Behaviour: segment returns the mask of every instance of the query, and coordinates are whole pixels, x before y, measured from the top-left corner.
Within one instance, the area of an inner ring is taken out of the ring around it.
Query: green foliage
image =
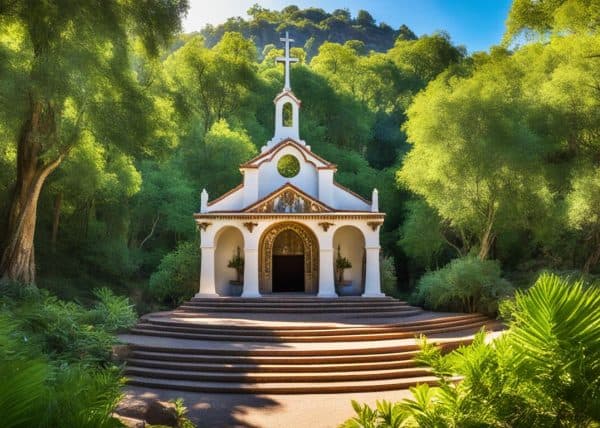
[[[509,282],[502,278],[499,263],[495,261],[481,260],[471,256],[467,256],[452,261],[444,267],[436,271],[426,273],[420,280],[416,289],[414,298],[416,303],[432,309],[468,312],[478,312],[486,314],[494,314],[497,310],[498,301],[509,296],[514,291]]]
[[[383,22],[377,25],[374,19],[368,11],[364,10],[358,11],[357,16],[353,19],[348,9],[336,9],[330,13],[320,8],[310,7],[303,10],[294,5],[288,6],[279,11],[265,8],[259,5],[254,5],[247,12],[250,19],[236,18],[231,18],[223,24],[215,26],[208,25],[200,33],[206,38],[208,46],[214,46],[228,32],[234,31],[243,34],[246,38],[254,40],[260,51],[270,44],[279,45],[279,36],[282,31],[289,30],[298,44],[306,46],[309,57],[313,56],[320,45],[326,41],[343,42],[356,39],[364,43],[366,52],[373,50],[382,52],[390,48],[397,37],[417,38],[404,24],[396,31]]]
[[[0,403],[4,427],[54,427],[58,426],[113,427],[122,426],[110,415],[122,395],[121,390],[122,385],[120,370],[110,366],[110,346],[116,342],[113,332],[132,325],[136,318],[126,299],[117,297],[107,290],[97,290],[98,301],[92,309],[88,310],[74,303],[63,302],[32,286],[27,287],[3,282],[0,286],[2,290],[0,301]]]
[[[384,257],[386,256],[380,258],[380,280],[381,288],[382,292],[388,296],[399,298],[400,297],[398,287],[398,283],[395,270],[394,259],[391,257]]]
[[[280,175],[287,178],[295,177],[299,173],[300,169],[300,164],[297,158],[292,155],[285,155],[281,157],[277,164],[277,169]]]
[[[118,332],[132,327],[137,321],[137,316],[127,297],[116,296],[110,289],[106,288],[94,290],[94,295],[98,300],[95,304],[93,309],[94,317],[97,325],[110,332]]]
[[[423,266],[429,268],[435,266],[438,257],[444,248],[445,244],[445,237],[442,230],[442,221],[434,210],[422,200],[417,200],[406,203],[408,210],[407,217],[400,229],[400,239],[398,243],[406,253]]]
[[[177,417],[177,428],[196,428],[196,425],[187,417],[188,409],[185,407],[183,399],[179,398],[171,401],[175,404],[175,410]]]
[[[419,361],[430,366],[441,379],[440,386],[435,388],[421,385],[411,389],[414,398],[373,410],[357,403],[352,403],[357,415],[342,426],[353,427],[429,426],[442,427],[460,426],[519,427],[575,426],[596,427],[600,420],[600,364],[600,315],[596,309],[600,303],[600,289],[597,285],[587,286],[580,282],[571,283],[557,276],[545,274],[528,291],[517,293],[508,330],[489,343],[484,332],[478,334],[471,345],[462,348],[443,356],[437,347],[424,341]],[[395,409],[399,419],[392,423],[383,420],[383,414],[390,414],[390,409]],[[460,376],[462,380],[455,382],[455,376]]]
[[[465,49],[462,47],[457,47],[452,44],[448,34],[442,32],[427,36],[424,36],[414,40],[397,39],[395,45],[388,53],[391,59],[404,71],[410,74],[415,89],[420,89],[451,65],[459,63],[465,55]]]
[[[552,1],[513,0],[507,22],[506,34],[504,38],[506,43],[510,42],[523,33],[529,37],[536,35],[546,35],[551,31],[585,32],[597,30],[600,26],[597,18],[600,14],[600,5],[595,0],[574,0],[566,1],[562,0]]]
[[[351,268],[352,264],[349,259],[341,255],[341,250],[340,245],[338,245],[337,252],[335,260],[336,279],[339,284],[343,281],[343,274],[345,270]]]
[[[199,246],[197,242],[193,241],[191,242],[183,242],[178,245],[176,250],[166,255],[161,261],[157,271],[150,278],[149,283],[149,287],[151,295],[160,302],[173,307],[190,298],[198,289],[199,268],[200,262]]]

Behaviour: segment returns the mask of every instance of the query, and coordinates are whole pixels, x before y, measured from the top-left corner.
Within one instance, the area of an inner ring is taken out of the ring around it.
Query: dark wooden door
[[[273,292],[305,292],[304,279],[304,255],[273,255]]]

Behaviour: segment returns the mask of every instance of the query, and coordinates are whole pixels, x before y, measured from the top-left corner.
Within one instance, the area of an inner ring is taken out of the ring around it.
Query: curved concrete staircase
[[[132,348],[127,361],[126,374],[130,385],[200,392],[220,392],[282,394],[362,392],[404,389],[419,383],[435,384],[437,380],[426,367],[418,367],[412,358],[419,352],[415,338],[423,334],[447,350],[470,342],[474,333],[482,328],[499,329],[501,325],[479,314],[444,314],[427,312],[391,298],[370,298],[348,297],[330,299],[302,296],[277,297],[256,299],[235,298],[193,299],[174,311],[150,314],[143,317],[135,328],[120,338]]]

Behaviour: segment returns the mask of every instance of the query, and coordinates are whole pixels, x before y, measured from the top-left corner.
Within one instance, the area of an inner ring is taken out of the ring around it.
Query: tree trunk
[[[595,247],[590,255],[587,259],[583,267],[583,272],[586,274],[590,272],[591,268],[596,266],[600,261],[600,234],[597,233],[593,240]]]
[[[17,151],[17,178],[10,206],[5,245],[0,263],[0,278],[26,283],[31,283],[35,281],[35,270],[34,239],[37,211],[37,204],[42,187],[49,174],[57,168],[62,160],[62,156],[58,156],[54,161],[44,164],[41,158],[42,147],[49,147],[56,142],[56,125],[53,108],[50,104],[37,101],[30,97],[30,109],[19,136]]]
[[[52,236],[51,240],[53,252],[56,250],[56,246],[58,235],[60,220],[61,210],[63,198],[63,193],[59,192],[55,197],[54,206],[53,222],[52,231]]]
[[[493,227],[495,219],[495,210],[490,208],[488,215],[487,224],[485,230],[482,235],[480,241],[480,248],[478,256],[479,260],[487,260],[488,256],[495,238],[495,234],[493,232]]]

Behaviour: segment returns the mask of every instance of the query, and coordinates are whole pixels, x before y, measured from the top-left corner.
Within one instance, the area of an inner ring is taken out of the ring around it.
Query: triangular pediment
[[[332,212],[334,210],[326,205],[307,194],[295,186],[288,183],[243,210],[244,212],[255,213],[279,213],[283,214],[290,213],[315,213]]]

